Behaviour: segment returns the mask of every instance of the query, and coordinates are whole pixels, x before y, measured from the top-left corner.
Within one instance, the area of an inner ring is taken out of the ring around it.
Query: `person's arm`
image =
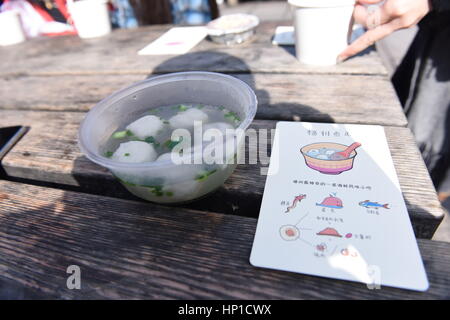
[[[365,5],[372,5],[377,4],[382,0],[357,0],[354,11],[354,18],[356,23],[360,23],[369,28],[369,30],[347,47],[338,57],[338,63],[362,51],[372,45],[377,41],[387,36],[398,29],[408,28],[418,23],[432,8],[435,10],[444,10],[449,6],[450,0],[387,0],[375,10],[367,8]]]

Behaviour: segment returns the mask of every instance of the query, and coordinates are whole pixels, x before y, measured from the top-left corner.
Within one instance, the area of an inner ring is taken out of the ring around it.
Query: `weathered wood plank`
[[[136,29],[115,31],[108,35],[97,39],[83,40],[74,36],[32,39],[24,43],[9,47],[0,47],[0,74],[4,76],[14,74],[41,75],[70,74],[135,74],[148,75],[152,73],[162,73],[193,70],[200,70],[232,73],[233,72],[300,73],[361,74],[388,75],[377,54],[373,51],[354,58],[337,66],[327,67],[310,67],[301,65],[294,56],[292,47],[278,47],[271,44],[270,39],[277,24],[271,23],[266,25],[262,24],[258,32],[259,36],[252,42],[237,46],[227,47],[205,40],[193,49],[189,54],[178,56],[161,55],[157,56],[138,56],[136,52],[155,39],[166,30],[169,26],[154,26]],[[278,24],[285,25],[286,21]]]
[[[285,120],[301,119],[307,121],[378,124],[396,126],[406,126],[407,121],[391,83],[382,77],[353,76],[343,75],[321,75],[293,74],[288,76],[277,74],[231,74],[250,85],[256,92],[258,99],[258,110],[256,118],[262,119]],[[99,101],[115,91],[145,78],[140,75],[93,75],[89,76],[55,76],[51,77],[25,76],[0,78],[0,109],[68,111],[87,111]]]
[[[430,289],[425,293],[421,293],[384,287],[380,290],[370,290],[361,284],[251,267],[248,261],[256,225],[256,219],[159,206],[146,203],[116,199],[10,182],[0,181],[0,281],[1,285],[15,284],[11,291],[25,297],[90,299],[119,298],[194,299],[212,298],[263,299],[448,299],[450,282],[450,244],[446,243],[422,240],[419,244],[430,283]],[[67,267],[74,264],[81,268],[81,290],[70,290],[66,288]]]
[[[112,176],[108,171],[93,163],[81,154],[77,146],[76,136],[79,124],[85,114],[73,112],[54,112],[14,111],[2,110],[0,114],[0,126],[21,125],[31,126],[30,130],[3,159],[2,164],[9,177],[51,182],[75,187],[86,192],[129,198],[131,197]],[[424,164],[408,128],[386,127],[386,134],[404,196],[417,237],[430,239],[443,217],[443,212]],[[253,165],[239,165],[236,171],[219,191],[202,200],[192,203],[190,207],[254,217],[258,215],[266,177],[261,175],[260,171],[262,164]],[[274,128],[276,121],[258,120],[253,123],[252,128]],[[257,147],[251,144],[250,148]]]

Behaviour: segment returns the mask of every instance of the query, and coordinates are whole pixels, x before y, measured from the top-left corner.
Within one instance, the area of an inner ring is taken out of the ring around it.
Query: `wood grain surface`
[[[287,120],[300,119],[304,121],[309,121],[376,124],[394,126],[406,126],[407,121],[391,83],[388,79],[381,77],[373,77],[353,75],[342,75],[292,74],[288,76],[280,74],[231,74],[250,85],[254,90],[258,99],[257,119]],[[95,104],[115,91],[128,86],[135,82],[145,79],[143,75],[71,75],[49,76],[23,76],[0,77],[0,109],[23,110],[78,111],[87,111]]]
[[[0,126],[25,125],[31,127],[29,131],[3,159],[2,165],[10,178],[20,178],[69,186],[87,192],[127,198],[131,197],[107,170],[93,163],[81,154],[77,145],[77,131],[84,114],[76,112],[48,112],[0,110]],[[443,217],[443,211],[422,159],[409,129],[397,127],[384,127],[402,190],[417,237],[430,239]],[[253,217],[258,215],[266,177],[260,173],[264,164],[259,163],[255,165],[240,165],[221,189],[204,199],[193,203],[188,207]],[[266,120],[255,120],[251,127],[257,129],[272,129],[277,122]],[[255,150],[256,146],[252,144],[247,148]]]
[[[429,291],[423,293],[383,287],[379,290],[370,290],[362,284],[257,268],[248,263],[256,225],[256,219],[169,207],[9,182],[0,180],[0,284],[4,291],[7,286],[8,296],[25,298],[96,299],[150,298],[159,299],[398,299],[449,299],[450,273],[450,244],[426,240],[419,240],[419,245],[430,283]],[[67,275],[66,270],[69,265],[78,265],[81,270],[81,290],[69,290],[66,286]]]
[[[125,30],[116,30],[110,34],[100,38],[84,40],[74,36],[31,39],[21,44],[13,46],[0,48],[0,74],[4,76],[10,75],[105,74],[133,74],[148,75],[152,73],[163,73],[180,71],[197,70],[235,73],[296,73],[345,74],[358,74],[387,76],[386,70],[376,52],[370,51],[349,60],[337,66],[325,67],[303,66],[295,59],[293,47],[283,47],[273,46],[270,40],[277,25],[285,25],[291,23],[286,21],[277,23],[263,23],[258,29],[257,35],[253,41],[241,45],[230,47],[217,44],[205,39],[187,54],[180,56],[140,56],[136,53],[167,30],[171,26],[154,26]]]
[[[180,206],[161,206],[138,199],[127,192],[107,170],[91,162],[79,152],[76,137],[80,121],[93,105],[116,90],[153,75],[171,72],[199,70],[229,73],[252,85],[258,97],[259,107],[252,129],[273,129],[277,120],[383,124],[416,237],[430,239],[444,215],[428,174],[410,131],[404,128],[406,121],[378,54],[371,50],[333,67],[302,66],[294,57],[294,48],[271,46],[271,38],[277,25],[290,25],[284,21],[260,24],[253,40],[241,45],[229,47],[205,40],[184,56],[138,56],[137,52],[172,26],[154,26],[129,30],[118,30],[103,38],[84,40],[72,36],[34,39],[18,45],[0,48],[0,127],[16,125],[30,126],[30,130],[1,161],[0,180],[0,297],[15,298],[109,299],[130,298],[196,299],[201,298],[262,299],[449,299],[450,273],[450,244],[419,239],[419,245],[431,285],[426,294],[390,288],[371,290],[360,284],[255,268],[248,261],[266,177],[260,174],[267,164],[240,165],[220,189],[202,200]],[[66,268],[73,264],[80,265],[82,272],[82,290],[68,290]],[[252,142],[247,148],[255,151],[256,145]]]

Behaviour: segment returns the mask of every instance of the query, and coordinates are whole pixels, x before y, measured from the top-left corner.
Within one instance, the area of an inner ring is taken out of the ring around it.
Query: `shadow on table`
[[[255,119],[294,121],[329,122],[334,122],[334,120],[329,114],[323,113],[316,109],[308,105],[297,102],[271,103],[270,88],[258,88],[254,77],[245,61],[232,55],[221,52],[213,51],[200,51],[177,56],[169,59],[154,68],[154,71],[147,77],[149,78],[156,75],[173,72],[182,71],[207,71],[211,70],[211,65],[214,64],[214,70],[220,70],[225,73],[228,73],[245,82],[254,90],[258,100],[258,108]],[[301,92],[298,92],[299,100],[301,100]]]
[[[0,300],[24,300],[22,299],[31,300],[48,299],[49,297],[39,293],[20,284],[10,280],[0,279]]]
[[[254,91],[258,100],[258,107],[255,119],[293,121],[306,121],[335,122],[332,117],[306,104],[290,102],[271,104],[270,88],[258,88],[254,77],[245,61],[230,54],[214,51],[200,51],[177,56],[169,59],[154,68],[154,70],[147,78],[170,72],[183,71],[209,71],[213,62],[215,70],[221,70],[247,83]],[[229,188],[222,187],[213,193],[199,200],[183,205],[185,207],[201,210],[205,210],[250,217],[258,217],[262,194],[253,192],[243,187],[232,193]],[[259,167],[255,170],[251,170],[251,166],[255,167],[258,165],[239,165],[237,171],[226,181],[232,185],[233,177],[240,173],[248,175],[248,179],[260,186],[264,186],[265,176],[259,175]],[[274,124],[269,122],[267,129],[272,129]],[[263,128],[258,124],[258,129]]]
[[[226,186],[222,187],[198,200],[181,204],[164,206],[187,208],[204,211],[208,211],[256,218],[258,216],[261,200],[261,194],[245,188],[231,189]],[[80,188],[69,188],[74,191],[81,190],[86,193],[148,203],[149,202],[137,197],[132,194],[115,178],[111,174],[106,172],[100,175],[86,175],[86,167],[91,171],[103,172],[107,170],[92,162],[84,156],[79,156],[74,160],[72,174]],[[259,176],[259,167],[254,170],[249,170],[249,167],[257,165],[244,164],[238,166],[235,172],[227,181],[228,186],[235,184],[232,182],[236,175],[248,174],[247,178],[260,186],[264,186],[265,176]]]
[[[416,213],[413,215],[410,214],[409,217],[411,221],[414,232],[417,238],[426,239],[432,239],[439,226],[442,222],[444,218],[445,212],[443,211],[441,216],[435,216],[428,210],[424,207],[419,206],[411,203],[402,191],[402,195],[409,213],[412,212]]]
[[[369,47],[355,55],[351,57],[346,60],[347,61],[353,60],[355,58],[364,56],[370,54],[376,50],[375,46],[371,46]],[[279,46],[283,49],[288,53],[293,56],[296,57],[295,46]]]

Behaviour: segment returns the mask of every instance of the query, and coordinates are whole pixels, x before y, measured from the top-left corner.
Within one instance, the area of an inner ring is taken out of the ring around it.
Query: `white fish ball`
[[[140,118],[127,126],[126,129],[130,131],[137,137],[140,139],[144,139],[151,136],[156,136],[159,131],[163,129],[164,125],[163,121],[158,117],[153,115],[149,115]]]
[[[194,121],[205,122],[207,122],[209,117],[206,113],[200,110],[195,108],[192,108],[185,111],[180,112],[176,115],[170,118],[169,121],[171,127],[175,129],[182,128],[186,129],[190,129],[194,127]]]
[[[154,161],[157,157],[157,153],[152,145],[148,143],[140,141],[128,141],[130,142],[121,143],[112,156],[113,160],[121,162],[135,163],[150,162]]]

